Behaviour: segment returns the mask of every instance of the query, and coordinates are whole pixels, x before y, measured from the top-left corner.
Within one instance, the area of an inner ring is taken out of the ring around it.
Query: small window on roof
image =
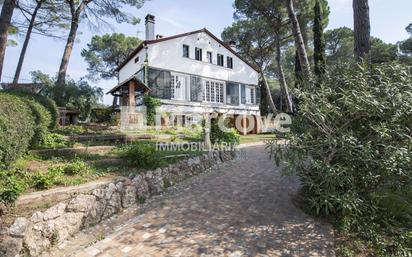
[[[189,55],[189,46],[187,45],[183,45],[183,57],[187,58],[191,57]]]
[[[135,58],[134,61],[136,63],[140,62],[139,61],[139,56]]]

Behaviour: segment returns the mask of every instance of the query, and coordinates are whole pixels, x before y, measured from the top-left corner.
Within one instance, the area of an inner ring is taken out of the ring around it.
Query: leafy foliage
[[[213,144],[218,144],[225,143],[231,145],[238,145],[240,142],[240,135],[238,131],[237,130],[233,128],[229,129],[229,131],[223,131],[219,128],[218,121],[217,119],[213,119],[211,120],[210,129],[210,139]]]
[[[130,164],[135,165],[140,168],[151,168],[155,167],[156,163],[159,162],[157,157],[155,145],[151,143],[145,142],[134,142],[136,143],[129,144],[122,147],[120,151],[120,156],[126,159]]]
[[[156,120],[156,108],[160,106],[161,104],[160,100],[156,98],[146,95],[144,98],[144,105],[146,106],[147,120],[148,125],[155,125]]]
[[[46,96],[54,100],[58,106],[63,107],[67,107],[76,109],[81,112],[81,118],[86,119],[90,118],[91,111],[93,107],[98,105],[98,101],[103,97],[103,90],[100,88],[91,86],[89,83],[84,80],[75,81],[70,79],[68,79],[66,84],[64,88],[56,86],[56,78],[53,78],[48,75],[43,73],[39,71],[31,72],[33,82],[41,83],[45,85],[45,89],[43,89],[41,93]]]
[[[60,148],[67,147],[71,146],[71,143],[66,140],[64,136],[60,134],[54,133],[47,133],[43,140],[41,144],[42,147],[49,148]]]
[[[293,122],[293,132],[287,137],[288,143],[286,147],[274,144],[268,146],[278,165],[282,163],[285,167],[285,172],[297,174],[302,182],[304,195],[311,209],[317,214],[336,217],[342,229],[363,238],[373,246],[378,256],[407,256],[411,253],[412,237],[410,230],[405,225],[408,219],[400,218],[412,211],[409,199],[405,200],[405,192],[412,190],[412,77],[410,68],[396,64],[389,64],[368,66],[345,64],[333,68],[322,85],[314,92],[296,91],[300,101],[300,112]],[[399,210],[408,210],[400,215]]]
[[[31,111],[24,100],[16,96],[0,92],[0,166],[8,166],[10,163],[24,154],[28,148],[35,132],[35,128],[34,119]]]
[[[135,37],[129,37],[119,33],[112,34],[106,34],[102,36],[95,35],[87,45],[87,49],[83,49],[81,53],[82,56],[88,64],[89,77],[93,79],[101,78],[106,79],[111,79],[117,77],[118,72],[117,69],[126,58],[138,45],[141,41]]]

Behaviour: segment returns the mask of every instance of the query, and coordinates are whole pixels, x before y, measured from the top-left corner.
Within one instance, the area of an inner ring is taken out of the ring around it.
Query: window
[[[224,103],[224,84],[220,82],[214,81],[206,81],[205,80],[203,89],[204,95],[203,93],[204,97],[203,98],[205,102],[218,103]]]
[[[217,65],[222,66],[224,66],[224,56],[220,54],[217,54]]]
[[[245,93],[246,95],[246,104],[255,104],[255,95],[256,97],[255,88],[253,87],[246,87]]]
[[[202,50],[201,48],[197,48],[196,46],[195,51],[195,59],[199,61],[202,61]]]
[[[135,58],[134,61],[136,63],[140,62],[139,61],[139,56]]]
[[[183,45],[183,57],[189,58],[190,57],[189,52],[189,46],[187,45]]]
[[[227,57],[227,68],[233,69],[233,58],[231,57]]]
[[[207,62],[211,63],[212,65],[213,61],[213,57],[212,52],[209,52],[208,50],[207,55]]]

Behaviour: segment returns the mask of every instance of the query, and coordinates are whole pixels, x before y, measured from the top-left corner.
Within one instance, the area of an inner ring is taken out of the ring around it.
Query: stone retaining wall
[[[188,178],[207,171],[214,165],[233,159],[237,153],[235,152],[210,152],[201,156],[188,159],[164,168],[159,168],[153,171],[149,171],[125,178],[118,179],[114,182],[94,190],[88,194],[80,194],[68,201],[60,203],[50,208],[43,212],[37,212],[33,214],[31,218],[17,218],[13,224],[8,228],[0,231],[0,256],[9,257],[13,257],[19,254],[22,256],[38,256],[43,252],[54,246],[58,245],[81,230],[107,219],[117,213],[122,209],[130,207],[135,204],[143,202],[152,195],[156,195],[162,193],[164,189]]]

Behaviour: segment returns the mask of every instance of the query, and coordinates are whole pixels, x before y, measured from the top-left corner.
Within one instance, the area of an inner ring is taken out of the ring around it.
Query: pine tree
[[[326,69],[325,45],[324,30],[322,22],[323,20],[323,15],[321,5],[321,0],[316,0],[314,8],[314,24],[313,28],[314,44],[314,66],[315,64],[314,71],[317,77],[319,83],[320,82],[325,73]]]

